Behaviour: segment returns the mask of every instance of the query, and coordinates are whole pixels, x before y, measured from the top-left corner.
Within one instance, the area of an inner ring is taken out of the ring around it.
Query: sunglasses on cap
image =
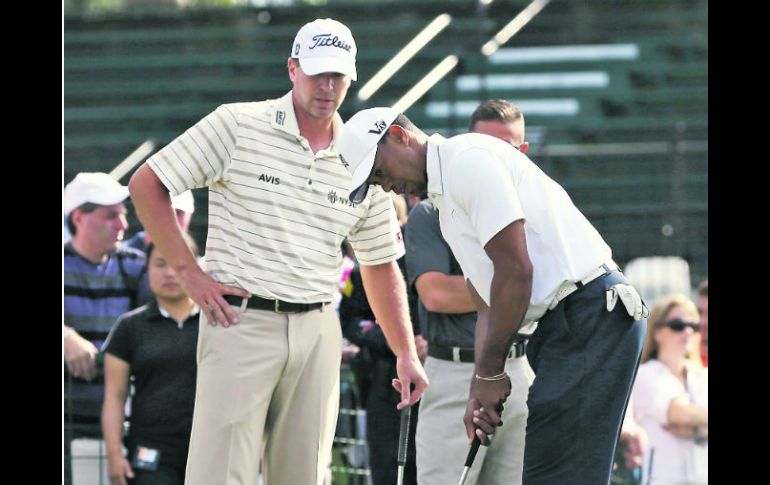
[[[674,319],[660,324],[659,323],[658,327],[667,327],[676,332],[681,332],[687,327],[691,328],[695,332],[700,332],[700,324],[697,322],[687,322],[680,319]]]

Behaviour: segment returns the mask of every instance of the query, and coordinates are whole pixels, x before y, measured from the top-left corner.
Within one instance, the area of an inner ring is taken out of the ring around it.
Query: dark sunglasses
[[[676,332],[681,332],[687,327],[691,328],[695,332],[700,332],[700,324],[697,322],[687,322],[680,319],[674,319],[669,321],[661,323],[657,326],[662,327],[667,327]]]

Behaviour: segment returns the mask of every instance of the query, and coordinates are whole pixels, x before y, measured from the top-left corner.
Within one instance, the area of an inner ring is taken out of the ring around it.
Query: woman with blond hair
[[[699,485],[708,483],[708,370],[702,367],[698,354],[699,315],[695,304],[686,296],[679,294],[670,294],[659,299],[652,309],[648,322],[648,331],[632,396],[635,420],[643,427],[649,437],[649,446],[645,453],[642,482],[646,485]]]

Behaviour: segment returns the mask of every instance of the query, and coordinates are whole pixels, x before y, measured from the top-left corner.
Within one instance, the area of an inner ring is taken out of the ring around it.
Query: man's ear
[[[407,131],[402,127],[398,125],[393,124],[388,127],[387,133],[392,139],[397,141],[405,145],[408,145],[410,137]]]
[[[82,216],[82,211],[78,208],[76,208],[69,214],[68,219],[71,221],[73,225],[78,226],[80,223]]]
[[[294,82],[295,76],[296,63],[295,62],[294,63],[292,58],[288,58],[287,61],[287,67],[289,76],[292,83]]]

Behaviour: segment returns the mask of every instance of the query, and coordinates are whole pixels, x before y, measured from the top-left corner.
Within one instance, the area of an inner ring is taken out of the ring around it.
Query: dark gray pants
[[[528,345],[527,356],[536,376],[529,392],[528,401],[529,414],[526,431],[523,485],[606,485],[609,481],[614,452],[625,410],[638,365],[646,329],[646,319],[633,321],[620,300],[611,313],[606,310],[605,290],[615,283],[628,283],[620,271],[612,271],[573,293],[542,318]]]

